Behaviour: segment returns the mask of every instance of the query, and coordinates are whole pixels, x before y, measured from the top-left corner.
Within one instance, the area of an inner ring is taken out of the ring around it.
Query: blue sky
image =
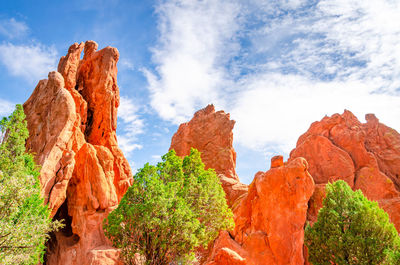
[[[323,117],[349,109],[363,122],[365,113],[375,113],[381,121],[400,131],[400,25],[400,0],[329,0],[313,1],[293,0],[271,1],[252,0],[244,1],[235,0],[135,1],[112,0],[60,1],[14,1],[2,1],[0,11],[0,116],[9,114],[14,104],[24,102],[30,95],[39,80],[46,78],[49,71],[55,70],[59,57],[65,54],[71,43],[95,39],[100,48],[110,45],[118,48],[120,55],[118,79],[121,96],[118,130],[119,143],[135,170],[147,162],[155,163],[168,149],[171,137],[181,122],[189,121],[195,111],[210,103],[230,113],[236,123],[234,131],[234,146],[237,152],[237,171],[242,181],[249,184],[258,170],[268,170],[270,156],[282,154],[287,158],[298,137],[307,130],[311,123]]]

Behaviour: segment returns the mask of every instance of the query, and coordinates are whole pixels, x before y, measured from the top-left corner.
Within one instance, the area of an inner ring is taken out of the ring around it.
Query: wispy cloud
[[[400,47],[398,43],[400,36],[400,1],[331,0],[313,1],[292,0],[282,1],[194,1],[162,1],[158,8],[160,39],[153,51],[153,60],[156,65],[156,72],[146,72],[152,105],[162,118],[176,122],[187,120],[195,110],[211,102],[232,113],[231,117],[236,120],[235,133],[236,142],[254,149],[263,149],[272,145],[288,153],[299,136],[314,121],[337,112],[341,112],[346,108],[354,112],[361,119],[365,113],[373,112],[390,126],[400,130]]]
[[[27,45],[15,45],[11,43],[0,44],[0,61],[12,75],[25,78],[28,82],[34,83],[41,79],[46,78],[49,71],[56,69],[57,57],[57,50],[53,47],[48,47],[38,43]]]
[[[400,127],[397,118],[400,113],[400,97],[382,93],[370,93],[370,83],[358,80],[352,81],[343,81],[337,80],[328,82],[311,80],[301,75],[295,75],[271,74],[267,73],[263,75],[250,76],[244,83],[246,88],[240,93],[238,102],[231,110],[231,117],[237,120],[235,127],[235,142],[253,149],[262,149],[273,146],[277,150],[287,153],[295,146],[298,137],[307,130],[311,123],[333,113],[341,113],[345,109],[349,109],[362,120],[365,114],[373,112],[384,122],[391,126]]]
[[[119,63],[120,68],[130,70],[134,70],[134,64],[129,60],[125,58],[124,58],[120,60]]]
[[[149,88],[151,95],[151,104],[163,118],[178,123],[187,119],[200,106],[206,105],[210,102],[219,103],[222,99],[219,92],[225,85],[227,70],[224,65],[236,51],[238,47],[234,41],[230,44],[234,38],[237,27],[237,17],[241,7],[232,1],[197,1],[193,0],[183,1],[176,0],[174,1],[163,1],[156,10],[160,20],[159,22],[160,38],[158,44],[153,50],[153,60],[157,65],[155,73],[145,69],[144,71],[149,83]]]
[[[0,118],[8,115],[12,112],[15,106],[16,105],[6,100],[0,98]]]
[[[139,145],[137,136],[144,133],[144,121],[139,117],[138,112],[138,105],[134,103],[132,99],[125,97],[120,97],[120,105],[118,111],[118,116],[122,122],[118,125],[123,126],[122,133],[118,134],[118,142],[120,147],[123,151],[125,155],[129,157],[133,150],[144,148],[140,143]]]
[[[7,38],[10,39],[20,38],[24,36],[28,33],[29,29],[25,22],[21,21],[17,21],[14,17],[9,19],[4,19],[0,20],[0,35],[2,35]]]

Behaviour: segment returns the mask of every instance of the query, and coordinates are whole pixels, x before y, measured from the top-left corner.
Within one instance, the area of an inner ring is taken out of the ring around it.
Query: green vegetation
[[[154,166],[147,164],[135,175],[134,182],[122,199],[117,209],[110,213],[103,226],[106,234],[112,241],[114,246],[122,249],[122,256],[126,264],[134,264],[135,252],[146,258],[146,264],[156,264],[161,265],[175,263],[183,264],[194,259],[194,250],[200,246],[207,247],[208,243],[217,237],[220,230],[233,228],[233,214],[226,204],[225,195],[218,178],[212,169],[205,170],[198,151],[192,148],[190,155],[182,159],[176,155],[173,150],[164,155],[161,162]]]
[[[308,225],[305,231],[305,243],[309,251],[309,261],[314,265],[336,264],[340,265],[349,264],[367,265],[376,264],[399,264],[400,258],[399,246],[400,239],[394,226],[390,221],[388,215],[380,208],[376,202],[369,201],[360,190],[356,191],[352,191],[348,184],[341,180],[326,185],[327,195],[323,202],[323,208],[319,211],[317,221],[312,227]]]
[[[26,153],[25,148],[25,142],[29,134],[26,125],[25,116],[21,105],[17,105],[13,114],[7,118],[3,118],[0,122],[0,264],[37,264],[43,257],[45,246],[45,242],[48,237],[48,233],[60,226],[59,223],[52,223],[49,217],[50,212],[43,199],[40,195],[40,188],[38,179],[39,173],[31,154]]]

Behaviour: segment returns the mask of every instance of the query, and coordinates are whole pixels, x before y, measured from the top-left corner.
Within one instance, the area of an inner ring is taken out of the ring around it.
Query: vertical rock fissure
[[[44,258],[44,265],[48,265],[49,264],[48,260],[48,256],[52,254],[57,248],[58,242],[58,237],[63,237],[68,238],[69,244],[71,246],[79,242],[80,238],[79,236],[73,233],[72,226],[72,217],[68,213],[68,200],[67,198],[59,208],[53,219],[59,221],[63,223],[63,227],[59,231],[50,233],[50,238],[46,244],[46,252]]]
[[[85,129],[84,136],[85,134],[85,139],[88,143],[88,139],[90,134],[92,130],[93,120],[93,111],[88,105],[87,114],[87,119]]]

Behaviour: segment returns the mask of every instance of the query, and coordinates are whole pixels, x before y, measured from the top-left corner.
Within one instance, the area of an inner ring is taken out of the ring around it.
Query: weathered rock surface
[[[123,195],[132,182],[132,175],[130,167],[118,146],[116,137],[117,111],[119,104],[119,90],[117,84],[117,63],[119,56],[118,49],[107,47],[97,52],[97,43],[88,40],[85,44],[73,44],[69,49],[68,54],[60,59],[58,72],[50,72],[48,80],[41,80],[24,106],[30,135],[26,145],[35,155],[36,162],[41,165],[40,179],[43,194],[49,204],[55,219],[64,219],[65,228],[52,235],[46,255],[46,264],[120,264],[119,251],[111,247],[102,230],[102,221],[118,204]],[[84,58],[80,59],[81,53],[84,48]]]
[[[207,265],[246,264],[263,265],[263,264],[286,265],[304,264],[303,248],[304,234],[304,228],[308,206],[308,202],[314,190],[314,182],[307,170],[308,166],[307,161],[302,158],[298,158],[285,165],[280,157],[274,157],[271,162],[272,168],[266,172],[258,172],[249,188],[247,195],[234,210],[235,228],[232,232],[223,231],[213,245]]]
[[[257,173],[247,192],[247,186],[240,183],[235,170],[236,162],[236,154],[232,146],[233,138],[232,130],[235,122],[231,121],[229,115],[222,111],[215,112],[214,106],[210,105],[196,113],[190,122],[181,124],[177,132],[173,137],[170,149],[174,149],[179,156],[189,155],[191,146],[197,149],[202,153],[202,159],[207,168],[214,168],[219,175],[223,187],[226,193],[228,202],[234,213],[235,227],[234,231],[222,231],[217,239],[210,246],[208,252],[197,253],[203,258],[201,263],[209,265],[236,264],[261,265],[266,264],[287,265],[304,264],[303,250],[304,228],[308,206],[308,202],[314,190],[314,182],[307,170],[308,166],[306,160],[300,157],[288,164],[284,164],[282,156],[274,157],[271,162],[271,169],[267,172],[261,172]]]
[[[362,124],[351,112],[346,110],[342,115],[336,114],[330,117],[324,117],[321,121],[313,123],[307,132],[300,137],[295,148],[291,153],[290,160],[300,157],[306,158],[309,164],[309,171],[318,185],[309,203],[308,220],[315,222],[318,211],[322,206],[322,201],[325,195],[324,187],[327,182],[343,178],[353,189],[360,189],[369,199],[377,201],[382,208],[388,212],[391,220],[400,232],[400,195],[399,190],[400,178],[400,135],[394,130],[380,123],[373,114],[366,114],[367,123]]]
[[[228,202],[234,213],[235,227],[234,231],[222,231],[209,250],[203,253],[203,263],[209,265],[261,265],[265,264],[284,265],[304,264],[304,225],[307,220],[315,222],[325,194],[325,184],[342,178],[354,189],[361,189],[368,198],[377,201],[388,213],[396,227],[400,232],[400,134],[384,125],[372,114],[365,115],[367,122],[363,124],[349,111],[324,118],[318,122],[313,123],[308,131],[300,137],[286,164],[281,156],[272,157],[270,171],[258,172],[250,186],[241,183],[235,171],[236,155],[232,145],[234,121],[223,111],[216,112],[212,104],[194,114],[193,120],[181,125],[173,137],[170,149],[174,149],[179,156],[189,155],[191,146],[198,149],[207,168],[214,168],[220,179]],[[94,41],[79,44],[75,43],[70,47],[67,55],[61,58],[57,72],[50,72],[47,80],[41,80],[24,106],[30,135],[26,145],[35,155],[36,162],[41,165],[40,179],[43,194],[51,209],[53,218],[65,220],[66,227],[51,236],[46,257],[46,264],[99,264],[119,264],[119,250],[112,248],[102,230],[102,221],[118,204],[123,195],[132,182],[132,173],[129,165],[118,146],[116,136],[117,109],[119,104],[119,92],[117,84],[117,63],[119,55],[115,48],[107,47],[99,51]]]
[[[211,262],[206,265],[209,265],[227,264],[232,265],[244,265],[249,264],[248,262],[237,253],[231,249],[229,248],[224,247],[219,249],[218,250],[216,254],[215,253],[214,261]]]
[[[197,111],[191,121],[181,124],[178,130],[172,138],[170,150],[173,148],[178,156],[186,156],[190,154],[190,148],[195,148],[201,152],[201,158],[207,169],[214,168],[220,179],[225,192],[228,203],[231,207],[239,197],[240,199],[247,191],[247,185],[241,183],[236,173],[236,153],[233,147],[233,135],[232,131],[236,121],[230,120],[230,115],[222,111],[215,112],[214,105],[209,105],[201,110]]]

